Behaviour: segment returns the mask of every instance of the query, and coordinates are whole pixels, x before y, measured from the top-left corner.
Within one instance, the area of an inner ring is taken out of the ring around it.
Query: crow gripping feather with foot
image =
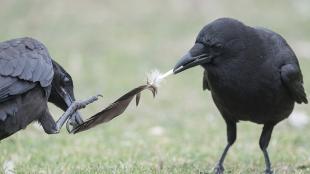
[[[0,140],[5,138],[24,128],[33,121],[39,121],[46,133],[51,134],[58,133],[63,124],[69,119],[70,123],[75,127],[84,122],[76,111],[81,108],[97,100],[97,96],[92,97],[84,101],[75,101],[73,90],[73,84],[71,76],[57,63],[51,59],[47,49],[43,44],[36,40],[31,38],[20,38],[0,43]],[[48,110],[47,102],[51,102],[63,110],[68,110],[56,123]]]

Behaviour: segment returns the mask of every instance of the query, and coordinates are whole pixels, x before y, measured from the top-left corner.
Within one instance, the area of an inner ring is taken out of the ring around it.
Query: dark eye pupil
[[[214,45],[213,46],[213,47],[218,48],[222,48],[223,47],[222,44],[216,44]]]

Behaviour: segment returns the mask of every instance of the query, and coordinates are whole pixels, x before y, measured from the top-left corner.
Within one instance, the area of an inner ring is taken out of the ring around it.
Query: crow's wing
[[[281,78],[284,84],[288,89],[293,99],[298,103],[308,103],[305,91],[303,85],[303,81],[302,74],[298,65],[293,63],[289,64],[287,64],[282,66],[281,69]]]
[[[22,38],[1,42],[0,45],[0,102],[6,100],[9,96],[21,94],[33,88],[36,84],[40,84],[43,88],[47,87],[51,84],[53,77],[54,73],[53,68],[52,61],[46,48],[43,44],[36,40],[31,38]]]
[[[204,71],[203,78],[203,90],[207,90],[206,89],[210,90],[209,84],[208,81],[208,73],[205,69]]]
[[[15,77],[4,76],[0,76],[0,86],[1,84],[0,91],[0,103],[5,101],[9,99],[12,96],[16,95],[21,94],[28,91],[36,86],[37,84],[35,83],[23,80],[21,80]]]
[[[261,34],[265,34],[264,38],[268,37],[272,42],[270,44],[268,41],[266,48],[270,48],[267,50],[270,51],[269,54],[270,56],[271,54],[272,60],[277,63],[274,63],[280,65],[281,80],[288,90],[293,99],[298,103],[308,103],[305,91],[303,85],[303,79],[301,71],[299,65],[298,60],[294,52],[282,36],[270,30],[263,28],[257,28],[257,30],[263,31],[265,32],[260,32]],[[273,45],[272,50],[269,46],[269,44]]]

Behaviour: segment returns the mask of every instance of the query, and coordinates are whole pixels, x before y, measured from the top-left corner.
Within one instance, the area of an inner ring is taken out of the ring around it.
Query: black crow
[[[265,173],[268,174],[272,173],[271,165],[267,151],[268,146],[274,126],[281,121],[289,116],[294,107],[294,103],[308,103],[303,85],[303,79],[297,58],[293,51],[282,36],[276,33],[267,29],[258,27],[251,27],[244,24],[237,20],[228,18],[220,18],[207,25],[199,32],[194,45],[184,57],[175,65],[174,72],[175,74],[200,64],[204,68],[203,83],[203,90],[207,89],[211,92],[213,100],[227,124],[227,137],[228,143],[218,163],[215,168],[215,173],[220,174],[224,172],[223,163],[226,155],[229,149],[236,139],[237,122],[242,121],[250,121],[255,123],[264,125],[259,142],[259,144],[264,156],[266,167]]]
[[[36,40],[31,38],[20,38],[2,42],[0,44],[0,140],[5,138],[24,128],[33,121],[39,121],[46,133],[51,134],[58,133],[60,128],[67,120],[69,118],[73,128],[84,122],[76,110],[81,108],[94,101],[97,97],[93,97],[88,100],[81,102],[75,102],[73,90],[73,84],[71,76],[57,63],[51,59],[47,49],[43,44]],[[68,110],[55,124],[55,122],[48,109],[47,101],[53,103],[64,111],[68,109]]]

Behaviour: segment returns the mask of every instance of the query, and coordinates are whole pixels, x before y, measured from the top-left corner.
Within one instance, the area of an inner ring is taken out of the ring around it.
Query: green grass
[[[200,28],[215,18],[226,16],[238,18],[246,23],[270,28],[282,34],[296,50],[300,49],[294,43],[310,39],[310,29],[309,16],[302,11],[310,7],[310,3],[298,4],[294,1],[272,1],[273,5],[266,0],[255,3],[243,0],[233,1],[226,0],[218,1],[166,1],[162,0],[152,1],[133,0],[129,2],[109,0],[101,1],[47,1],[33,0],[29,1],[3,0],[0,7],[0,40],[29,36],[39,39],[46,44],[53,58],[62,64],[74,78],[76,98],[81,99],[100,92],[105,98],[82,111],[85,118],[97,112],[128,90],[145,82],[146,78],[145,74],[155,68],[165,71],[171,69],[180,56],[190,48]],[[69,135],[64,130],[58,135],[46,135],[43,131],[30,126],[0,143],[0,166],[7,160],[14,160],[16,173],[79,173],[83,174],[106,173],[154,173],[181,174],[211,172],[226,144],[225,124],[212,101],[210,94],[202,91],[202,68],[194,68],[181,75],[171,77],[163,84],[155,101],[149,93],[144,93],[140,107],[130,106],[124,115],[105,125],[99,126],[92,130],[75,135]],[[299,129],[292,127],[286,120],[276,127],[268,150],[276,173],[293,174],[310,173],[310,126]],[[264,160],[258,145],[261,125],[241,121],[238,125],[238,138],[228,155],[225,163],[226,173],[262,173],[264,169]],[[300,63],[303,70],[306,89],[310,92],[310,57],[300,57]],[[310,114],[310,107],[306,105],[298,105],[295,110],[304,111]],[[52,114],[57,118],[63,112],[51,105]],[[162,129],[161,134],[154,134],[153,129]]]

